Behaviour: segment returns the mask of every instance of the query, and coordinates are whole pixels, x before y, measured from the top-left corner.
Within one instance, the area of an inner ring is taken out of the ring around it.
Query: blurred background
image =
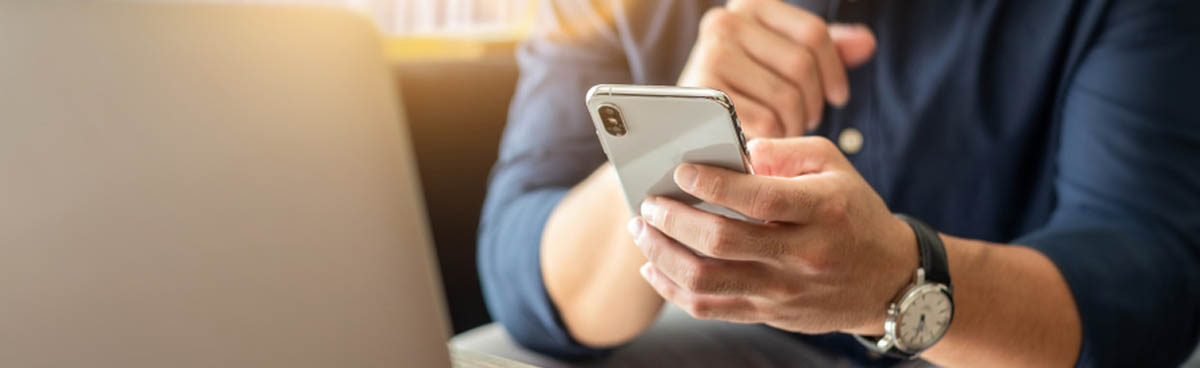
[[[375,19],[383,32],[394,35],[403,36],[420,35],[495,38],[518,33],[523,29],[531,13],[533,1],[525,0],[208,0],[229,3],[260,3],[271,4],[276,3],[305,4],[342,7],[365,13]]]
[[[199,0],[210,2],[275,4],[284,3],[339,7],[363,13],[374,19],[386,36],[386,50],[410,125],[442,277],[454,331],[458,333],[490,321],[482,297],[475,265],[476,232],[489,170],[495,160],[498,143],[517,76],[513,48],[527,33],[533,20],[534,0]]]

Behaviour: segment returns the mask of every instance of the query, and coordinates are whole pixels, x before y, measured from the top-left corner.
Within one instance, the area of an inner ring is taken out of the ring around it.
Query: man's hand
[[[702,17],[698,38],[678,83],[683,86],[698,86],[721,89],[732,98],[747,134],[752,137],[772,137],[799,136],[819,124],[825,100],[840,107],[849,100],[849,91],[845,69],[865,63],[875,51],[875,38],[866,27],[854,25],[828,25],[817,15],[776,0],[732,0],[725,8],[712,8]]]
[[[809,333],[836,331],[881,334],[887,304],[911,279],[918,262],[915,235],[905,222],[893,216],[882,200],[829,140],[821,136],[751,141],[750,150],[756,176],[712,167],[686,164],[676,170],[674,179],[681,188],[698,198],[767,222],[762,224],[744,222],[705,212],[667,198],[650,198],[641,205],[641,216],[630,220],[629,229],[649,262],[641,268],[644,277],[659,294],[698,318],[766,324],[787,330]]]

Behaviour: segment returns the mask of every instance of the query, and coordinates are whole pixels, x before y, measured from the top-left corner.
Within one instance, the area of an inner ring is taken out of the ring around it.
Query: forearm
[[[618,345],[635,337],[652,324],[664,301],[639,277],[638,268],[646,262],[633,243],[625,226],[630,217],[615,174],[608,165],[604,165],[572,190],[552,212],[543,231],[540,260],[545,286],[569,332],[576,341],[589,346],[604,347]]]
[[[955,315],[950,329],[941,341],[921,355],[926,359],[943,366],[1053,366],[1060,367],[1073,365],[1078,357],[1081,341],[1081,324],[1074,300],[1066,282],[1052,262],[1038,251],[1025,247],[994,244],[942,235],[948,254],[954,287]]]

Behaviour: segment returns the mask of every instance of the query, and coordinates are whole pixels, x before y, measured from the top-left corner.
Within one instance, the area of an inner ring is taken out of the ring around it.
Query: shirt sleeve
[[[577,359],[601,355],[606,351],[584,347],[572,339],[544,288],[540,264],[540,246],[543,227],[551,211],[571,187],[577,184],[604,162],[604,155],[585,107],[585,95],[588,88],[597,83],[628,83],[631,77],[623,51],[606,12],[595,7],[595,1],[542,1],[533,35],[517,49],[520,75],[502,139],[498,160],[491,174],[479,232],[478,266],[486,302],[493,319],[502,324],[517,342],[537,352],[565,359]]]
[[[1132,1],[1114,4],[1090,51],[1081,60],[1063,98],[1055,187],[1057,206],[1047,226],[1013,242],[1037,248],[1053,261],[1070,286],[1082,321],[1083,345],[1077,366],[1178,366],[1195,349],[1200,328],[1200,116],[1197,109],[1200,86],[1200,23],[1195,22],[1199,2]]]

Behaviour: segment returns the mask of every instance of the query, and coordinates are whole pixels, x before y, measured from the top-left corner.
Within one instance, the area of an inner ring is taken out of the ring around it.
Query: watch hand
[[[918,325],[916,329],[916,335],[919,335],[921,331],[922,331],[925,324],[925,314],[921,314],[919,322]]]

